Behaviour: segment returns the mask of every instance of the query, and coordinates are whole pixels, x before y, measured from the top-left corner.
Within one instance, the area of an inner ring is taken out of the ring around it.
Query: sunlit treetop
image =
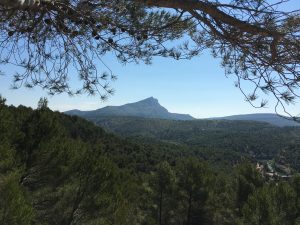
[[[217,1],[209,0],[114,0],[110,1],[94,0],[42,0],[38,1],[0,0],[1,12],[0,58],[2,65],[9,64],[15,65],[18,72],[14,76],[14,86],[17,88],[23,85],[29,87],[40,86],[45,89],[51,94],[66,92],[71,95],[84,93],[97,94],[104,98],[113,92],[109,85],[109,81],[116,78],[109,66],[104,64],[101,58],[107,53],[113,53],[121,63],[126,63],[143,61],[149,64],[154,56],[170,57],[177,60],[197,56],[203,49],[211,49],[213,57],[220,57],[226,73],[235,76],[237,86],[254,107],[264,107],[268,101],[262,98],[267,94],[277,99],[276,112],[279,107],[284,110],[286,105],[294,102],[299,96],[300,77],[299,70],[300,53],[299,36],[300,20],[299,11],[288,12],[279,10],[287,0],[273,1],[253,0]],[[74,89],[69,86],[70,77],[77,76],[73,71],[77,71],[82,84],[81,89]],[[253,90],[244,90],[243,81],[253,84]]]

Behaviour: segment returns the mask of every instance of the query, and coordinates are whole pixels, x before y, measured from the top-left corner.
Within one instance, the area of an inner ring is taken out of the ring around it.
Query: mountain
[[[276,126],[284,127],[285,126],[300,126],[300,123],[281,117],[276,114],[266,113],[262,113],[258,114],[253,114],[235,115],[223,117],[213,118],[207,118],[210,120],[234,120],[249,121],[266,122]]]
[[[183,114],[171,113],[165,108],[159,104],[158,100],[152,97],[150,97],[140,101],[119,106],[109,106],[92,111],[88,111],[72,110],[64,112],[69,115],[76,115],[84,118],[90,120],[94,121],[101,117],[132,117],[151,118],[173,120],[194,120],[194,118],[188,114]],[[265,122],[277,126],[281,127],[288,126],[300,126],[300,123],[281,117],[276,114],[268,113],[261,113],[257,114],[253,114],[235,115],[223,117],[211,118],[206,118],[209,120],[227,120],[248,121]]]
[[[194,118],[187,114],[183,114],[171,113],[165,108],[159,104],[158,100],[152,97],[150,97],[140,101],[119,106],[109,106],[95,110],[91,111],[84,111],[76,110],[66,111],[65,113],[69,115],[75,115],[83,117],[87,119],[91,119],[100,117],[113,116],[126,116],[148,118],[152,118],[172,120],[193,120]]]

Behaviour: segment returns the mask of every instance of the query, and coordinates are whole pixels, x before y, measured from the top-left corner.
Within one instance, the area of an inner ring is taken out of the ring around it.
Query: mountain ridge
[[[88,111],[81,111],[76,109],[64,112],[69,115],[74,115],[81,116],[87,118],[91,118],[107,116],[129,116],[147,118],[167,119],[170,120],[194,120],[194,118],[188,114],[171,113],[167,109],[160,105],[157,99],[153,97],[150,97],[133,103],[129,103],[119,106],[107,106],[99,109]]]
[[[222,117],[206,118],[208,120],[226,120],[245,121],[251,121],[262,122],[266,122],[273,125],[281,127],[288,126],[300,126],[300,123],[294,121],[289,119],[288,117],[285,118],[276,114],[272,113],[255,113],[251,114],[245,114],[226,116]]]
[[[108,106],[94,110],[88,111],[83,111],[76,109],[64,112],[65,114],[78,116],[83,117],[89,120],[94,120],[101,117],[137,117],[153,119],[181,120],[228,120],[247,121],[264,122],[273,125],[281,127],[288,126],[300,126],[300,123],[285,118],[273,113],[263,113],[245,114],[235,115],[220,117],[216,117],[201,119],[196,119],[188,114],[184,114],[172,113],[168,111],[165,107],[161,106],[156,98],[152,97],[147,98],[133,103],[129,103],[119,106]]]

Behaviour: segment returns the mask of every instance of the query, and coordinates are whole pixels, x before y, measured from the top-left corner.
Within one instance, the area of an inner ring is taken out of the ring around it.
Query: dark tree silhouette
[[[277,99],[276,110],[281,107],[285,111],[285,106],[296,101],[300,94],[299,89],[300,78],[299,69],[299,28],[300,22],[299,11],[288,12],[280,9],[289,0],[279,0],[272,3],[260,0],[242,0],[227,2],[212,0],[115,0],[110,1],[94,0],[33,0],[29,1],[19,0],[10,1],[0,0],[1,12],[0,58],[2,64],[10,63],[22,68],[14,77],[14,83],[16,88],[24,85],[28,87],[41,86],[53,94],[64,92],[71,94],[86,92],[90,94],[100,94],[103,98],[108,94],[112,94],[113,90],[109,86],[109,80],[116,78],[102,60],[102,56],[108,53],[113,53],[120,62],[125,63],[143,61],[150,64],[153,56],[171,57],[177,59],[196,57],[203,49],[211,49],[213,56],[222,58],[222,64],[225,68],[226,74],[233,74],[236,78],[236,85],[253,107],[263,107],[267,104],[267,100],[258,97],[267,93]],[[78,71],[79,77],[82,81],[82,88],[74,91],[69,85],[69,80],[74,70]],[[244,90],[243,85],[244,80],[253,84],[253,90]],[[103,73],[99,71],[110,71]]]

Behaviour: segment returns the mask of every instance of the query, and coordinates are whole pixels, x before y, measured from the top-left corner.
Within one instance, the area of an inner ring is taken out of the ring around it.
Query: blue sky
[[[107,56],[103,60],[119,78],[111,84],[116,91],[116,93],[103,103],[98,96],[80,96],[70,97],[65,94],[54,96],[47,96],[46,92],[38,88],[30,90],[23,88],[16,90],[10,89],[11,79],[11,73],[17,69],[11,66],[0,69],[4,71],[6,75],[0,78],[0,92],[7,100],[8,104],[18,105],[21,104],[35,108],[40,97],[48,97],[50,109],[62,111],[73,109],[87,110],[91,110],[103,107],[109,105],[120,105],[140,100],[152,96],[158,99],[160,104],[167,108],[170,112],[187,113],[197,118],[203,118],[238,114],[274,112],[274,103],[271,98],[268,108],[260,109],[256,109],[251,106],[245,101],[243,96],[238,89],[234,87],[234,79],[225,77],[223,68],[221,68],[219,60],[212,58],[209,52],[204,52],[203,54],[191,60],[186,60],[176,61],[171,59],[159,58],[155,58],[152,65],[137,64],[128,64],[124,66],[118,63],[113,57]],[[289,4],[292,9],[300,9],[300,1],[294,0]],[[292,113],[296,114],[300,113],[300,109],[299,104],[289,109]]]

